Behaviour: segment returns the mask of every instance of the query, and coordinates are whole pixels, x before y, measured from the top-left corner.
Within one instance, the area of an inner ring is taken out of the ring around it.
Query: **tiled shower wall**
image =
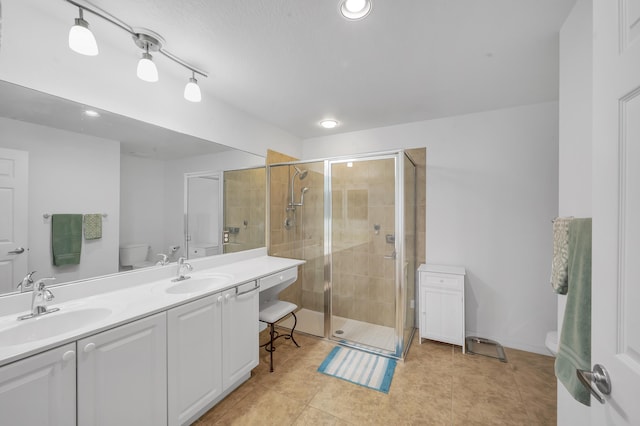
[[[230,171],[224,171],[224,229],[238,229],[237,233],[230,233],[230,242],[224,245],[224,252],[228,253],[246,250],[265,246],[265,219],[266,215],[265,206],[266,171],[264,167]]]
[[[343,163],[334,165],[332,171],[332,202],[333,302],[332,309],[334,315],[391,327],[395,327],[395,261],[384,256],[392,256],[394,244],[386,242],[386,235],[393,237],[395,232],[395,208],[394,159],[381,160],[352,162],[352,168]]]

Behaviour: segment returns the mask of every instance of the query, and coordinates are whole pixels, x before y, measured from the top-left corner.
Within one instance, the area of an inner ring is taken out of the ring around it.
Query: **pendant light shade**
[[[201,102],[201,92],[198,84],[196,79],[193,77],[188,79],[189,80],[185,87],[184,92],[184,98],[189,101],[194,102]]]
[[[159,78],[158,77],[158,71],[156,66],[152,60],[152,56],[148,52],[144,52],[141,58],[138,63],[137,68],[137,75],[141,80],[149,82],[157,82]]]
[[[69,32],[69,37],[68,41],[70,49],[80,54],[88,56],[95,56],[99,53],[95,37],[89,28],[88,22],[83,19],[83,12],[80,8],[80,17],[75,19],[75,23],[71,28]]]

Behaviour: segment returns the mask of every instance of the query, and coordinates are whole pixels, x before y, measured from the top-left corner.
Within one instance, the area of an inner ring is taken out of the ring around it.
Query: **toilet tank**
[[[142,243],[140,244],[130,244],[121,246],[119,251],[120,255],[120,264],[123,266],[131,266],[137,263],[140,263],[145,261],[147,257],[149,245]]]

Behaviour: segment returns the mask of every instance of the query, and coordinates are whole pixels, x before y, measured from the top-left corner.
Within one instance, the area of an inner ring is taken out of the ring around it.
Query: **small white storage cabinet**
[[[421,344],[423,338],[439,341],[461,346],[463,354],[465,350],[465,305],[464,290],[465,268],[458,266],[424,264],[419,267],[419,307],[420,311],[419,324],[419,335]]]

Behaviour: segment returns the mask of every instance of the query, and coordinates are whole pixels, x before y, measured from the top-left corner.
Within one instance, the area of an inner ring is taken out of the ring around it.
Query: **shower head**
[[[302,180],[307,177],[308,171],[309,170],[301,170],[295,165],[293,165],[294,169],[296,170],[296,174],[299,174],[299,179]],[[295,177],[295,174],[294,175]]]

